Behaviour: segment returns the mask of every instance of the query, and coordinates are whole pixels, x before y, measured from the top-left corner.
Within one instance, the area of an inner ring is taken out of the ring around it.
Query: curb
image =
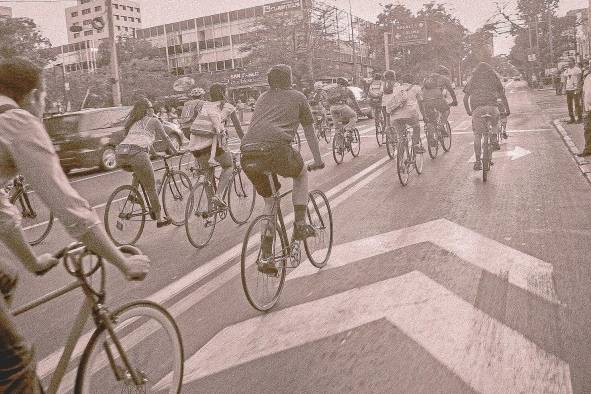
[[[563,127],[561,119],[555,119],[552,123],[560,135],[564,143],[570,152],[573,156],[573,158],[579,169],[589,183],[591,184],[591,162],[589,159],[576,156],[580,152],[578,148],[574,143],[572,139]]]

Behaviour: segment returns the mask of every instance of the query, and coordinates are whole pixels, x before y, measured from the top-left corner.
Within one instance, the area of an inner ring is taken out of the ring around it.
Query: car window
[[[43,120],[46,129],[50,137],[55,137],[60,135],[64,135],[77,133],[79,120],[79,114],[67,116],[60,116],[53,118],[48,118]]]
[[[130,108],[124,108],[107,109],[99,111],[81,114],[80,130],[91,130],[118,127],[122,126],[127,115],[130,111]]]

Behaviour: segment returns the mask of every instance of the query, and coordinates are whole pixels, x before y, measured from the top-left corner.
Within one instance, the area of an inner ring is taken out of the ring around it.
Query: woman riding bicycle
[[[150,158],[150,149],[157,138],[165,141],[170,151],[174,154],[178,153],[165,131],[160,121],[155,117],[152,103],[145,97],[136,102],[126,120],[124,129],[126,134],[125,139],[116,147],[117,161],[123,170],[133,172],[133,186],[137,188],[138,182],[142,185],[148,197],[152,211],[150,213],[151,217],[156,220],[158,228],[171,224],[172,220],[167,217],[163,217],[156,187],[155,175]]]
[[[217,162],[222,168],[216,195],[211,197],[213,202],[219,206],[225,206],[223,199],[223,193],[231,180],[234,167],[232,157],[227,146],[227,132],[223,125],[226,120],[231,120],[240,139],[244,134],[235,107],[225,100],[226,86],[221,84],[213,84],[210,89],[210,101],[205,101],[199,113],[190,126],[190,141],[187,149],[192,152],[201,169],[207,169],[207,175],[211,182],[213,175],[213,169],[211,165]]]

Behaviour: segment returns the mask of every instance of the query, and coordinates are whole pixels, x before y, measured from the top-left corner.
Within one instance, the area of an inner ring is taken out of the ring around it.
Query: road
[[[377,146],[370,121],[361,121],[362,146],[360,158],[345,157],[343,165],[334,164],[327,143],[320,144],[327,168],[311,175],[311,185],[329,194],[334,218],[335,247],[327,267],[319,271],[306,263],[290,273],[281,300],[271,313],[262,314],[252,309],[244,297],[239,274],[240,247],[245,230],[226,220],[217,228],[211,245],[198,251],[187,242],[183,227],[158,229],[150,222],[137,245],[153,260],[150,275],[143,283],[127,283],[113,269],[108,271],[108,305],[120,305],[128,300],[149,297],[163,303],[176,318],[183,336],[185,352],[185,393],[393,392],[398,393],[591,393],[591,346],[589,300],[591,296],[591,275],[585,248],[591,240],[591,212],[590,187],[551,124],[553,112],[539,105],[541,93],[532,93],[523,82],[512,82],[507,88],[512,113],[508,124],[509,138],[503,144],[487,183],[472,169],[473,143],[470,119],[460,107],[452,110],[453,145],[451,151],[432,160],[425,154],[424,174],[413,177],[405,188],[398,182],[395,162],[387,158],[385,148]],[[36,344],[39,373],[45,378],[55,365],[53,357],[62,345],[81,297],[70,293],[61,299],[18,318],[23,333]],[[130,179],[127,173],[83,173],[72,178],[74,186],[101,214],[111,190]],[[39,279],[23,275],[16,297],[18,306],[71,281],[62,267]],[[70,240],[58,224],[44,243],[35,248],[40,252],[56,250]],[[304,144],[302,151],[307,160],[311,156]],[[284,203],[286,213],[292,212],[289,202]],[[262,209],[258,199],[254,214]]]

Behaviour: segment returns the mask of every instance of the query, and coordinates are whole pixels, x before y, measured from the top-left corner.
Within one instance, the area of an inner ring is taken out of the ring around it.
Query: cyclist
[[[190,139],[190,127],[193,122],[195,118],[199,113],[204,102],[203,98],[205,94],[205,89],[198,87],[192,89],[189,93],[190,100],[184,103],[179,121],[182,132],[183,131],[185,138]]]
[[[126,120],[124,128],[126,136],[116,148],[117,161],[122,169],[133,173],[133,186],[137,187],[139,182],[147,193],[152,210],[149,215],[157,222],[157,229],[172,223],[172,218],[163,217],[156,187],[155,175],[150,158],[150,152],[157,137],[165,141],[170,151],[174,154],[178,153],[165,131],[161,123],[154,115],[154,109],[152,103],[145,97],[136,102]]]
[[[297,240],[303,240],[316,234],[314,228],[306,223],[306,209],[308,198],[308,170],[323,168],[318,142],[315,137],[312,112],[306,98],[302,93],[291,89],[292,72],[290,66],[281,64],[272,67],[267,74],[270,89],[258,98],[249,129],[243,138],[241,147],[242,155],[241,161],[244,172],[254,185],[258,193],[265,199],[265,214],[270,215],[274,212],[271,186],[265,172],[271,171],[279,176],[293,178],[293,191],[292,196],[295,218],[293,237]],[[300,124],[304,127],[304,132],[315,162],[306,168],[301,154],[290,145]],[[273,235],[267,235],[262,240],[261,249],[265,258],[272,254]],[[262,272],[276,275],[277,269],[273,262],[265,262],[257,267]],[[274,181],[277,189],[281,186],[276,177]]]
[[[472,117],[472,123],[474,135],[474,149],[476,161],[474,165],[474,170],[478,171],[482,169],[481,155],[482,147],[482,133],[487,131],[487,122],[483,119],[483,115],[491,115],[490,121],[492,125],[493,131],[491,137],[491,144],[493,149],[498,149],[499,145],[496,136],[500,113],[497,103],[497,98],[501,99],[507,116],[511,115],[508,103],[502,83],[492,67],[488,63],[480,62],[474,70],[470,80],[464,89],[465,94],[463,101],[467,114]]]
[[[223,192],[231,180],[234,167],[231,153],[227,145],[227,131],[223,125],[230,118],[240,140],[244,135],[235,106],[226,101],[226,86],[222,84],[214,84],[209,88],[210,101],[202,102],[202,107],[199,113],[194,119],[190,127],[191,136],[187,149],[192,152],[201,169],[207,170],[207,176],[213,184],[214,171],[212,165],[219,163],[222,169],[216,195],[210,197],[213,203],[221,207],[225,207],[223,200]]]
[[[422,98],[422,94],[421,87],[414,84],[414,80],[413,76],[409,74],[402,77],[402,84],[395,86],[392,93],[384,103],[387,112],[391,123],[398,135],[405,133],[407,125],[412,127],[413,132],[412,138],[416,153],[424,153],[424,149],[420,143],[420,132],[419,115],[420,105]]]
[[[322,124],[327,123],[327,115],[325,106],[324,106],[327,101],[327,94],[323,87],[323,83],[319,81],[314,83],[314,90],[310,93],[309,102],[313,114],[317,113],[321,115],[321,120]]]
[[[382,105],[382,97],[384,93],[384,82],[382,79],[382,73],[375,73],[372,81],[369,86],[368,91],[368,95],[371,108],[376,117],[381,113],[383,115],[382,119],[385,120],[385,112]]]
[[[399,84],[396,80],[396,75],[395,71],[391,70],[386,70],[383,75],[384,85],[383,89],[382,102],[382,113],[385,114],[385,118],[386,124],[390,124],[389,114],[387,112],[385,105],[386,102],[390,102],[393,98],[394,90]],[[392,136],[396,139],[397,135]],[[396,141],[393,142],[396,143]]]
[[[22,174],[44,203],[57,217],[71,236],[78,239],[114,265],[130,280],[142,280],[148,272],[150,262],[146,256],[125,257],[108,238],[97,215],[87,202],[70,185],[61,167],[53,146],[41,120],[44,111],[46,93],[41,69],[24,59],[13,58],[0,60],[0,132],[0,184],[5,185],[17,174]],[[0,298],[0,392],[27,393],[36,393],[41,391],[36,377],[33,353],[14,323],[7,307],[17,281],[16,268],[7,260],[0,260],[0,291],[4,297]],[[7,194],[0,191],[0,240],[20,261],[28,271],[41,275],[56,264],[57,260],[48,254],[36,256],[24,238],[20,223],[20,212],[9,202]]]
[[[506,129],[507,123],[507,119],[508,117],[506,109],[501,98],[497,98],[497,105],[499,109],[500,115],[500,125],[504,126],[503,130],[501,135],[503,139],[507,139],[508,137]],[[498,149],[500,149],[500,146],[498,146]]]
[[[423,104],[425,113],[431,113],[433,109],[437,110],[441,115],[441,123],[444,124],[447,122],[450,112],[450,106],[458,106],[457,97],[449,79],[450,73],[448,68],[444,66],[439,66],[435,72],[426,77],[423,83],[423,90],[422,95],[424,100]],[[449,105],[445,99],[444,90],[452,97],[452,101]],[[445,135],[447,134],[447,130],[444,126],[441,131]]]
[[[348,90],[349,83],[347,79],[342,77],[337,78],[336,85],[331,87],[327,91],[327,101],[330,105],[330,110],[335,127],[344,129],[349,137],[351,130],[356,126],[358,115],[363,115],[353,92],[349,88]],[[347,121],[347,123],[343,128],[342,124]],[[349,102],[354,108],[354,109],[349,106]]]

